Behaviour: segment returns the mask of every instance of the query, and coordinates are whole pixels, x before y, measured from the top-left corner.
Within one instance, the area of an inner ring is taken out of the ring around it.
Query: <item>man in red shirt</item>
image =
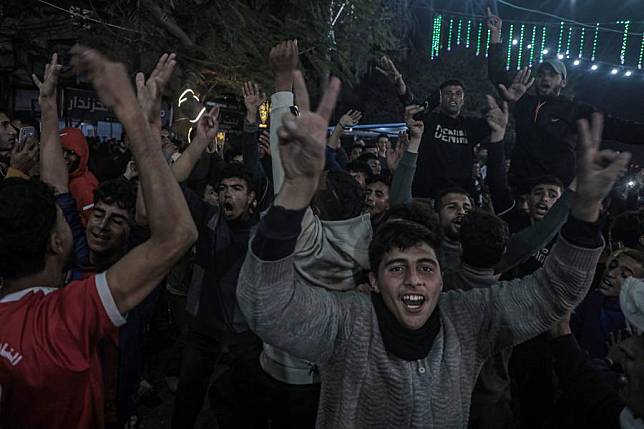
[[[3,280],[0,296],[0,425],[3,429],[20,428],[100,428],[104,426],[102,373],[97,351],[98,340],[125,322],[124,315],[145,298],[196,240],[197,232],[179,187],[164,159],[160,147],[139,107],[123,65],[109,61],[93,50],[77,47],[72,50],[74,66],[78,72],[87,72],[104,104],[112,108],[130,136],[132,152],[137,164],[148,214],[151,238],[128,253],[105,272],[72,283],[61,289],[64,269],[72,252],[73,242],[71,231],[55,201],[54,191],[43,183],[21,179],[6,179],[0,183],[0,276]],[[54,156],[63,156],[58,140],[56,109],[43,109],[43,138],[40,151],[58,151]],[[55,77],[60,68],[55,54],[46,69],[44,82],[39,81],[41,106],[55,99]]]

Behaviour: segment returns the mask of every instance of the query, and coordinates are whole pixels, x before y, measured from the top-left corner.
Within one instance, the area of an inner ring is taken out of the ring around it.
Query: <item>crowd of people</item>
[[[59,129],[58,79],[61,67],[54,53],[42,76],[32,76],[39,91],[40,135],[22,138],[24,125],[11,120],[9,112],[0,113],[0,428],[133,428],[142,425],[138,396],[147,360],[144,345],[153,315],[163,307],[175,327],[165,371],[168,389],[174,393],[171,428],[194,428],[206,401],[219,428],[644,428],[644,241],[644,169],[624,188],[622,179],[629,173],[629,154],[601,148],[603,138],[643,145],[644,125],[611,117],[560,94],[569,79],[565,65],[555,58],[508,76],[501,52],[502,19],[490,14],[487,23],[492,35],[487,72],[499,93],[487,95],[484,117],[463,116],[466,88],[457,77],[437,84],[437,91],[426,98],[415,96],[392,60],[385,56],[377,64],[399,95],[407,132],[364,139],[344,135],[363,118],[358,110],[347,111],[329,132],[341,83],[332,77],[314,109],[299,64],[297,41],[284,41],[272,49],[267,60],[274,77],[269,130],[259,129],[258,111],[266,97],[252,81],[242,85],[245,114],[238,141],[218,146],[219,106],[209,109],[197,122],[188,145],[160,123],[161,98],[178,62],[175,54],[164,54],[148,77],[138,72],[133,87],[123,64],[112,62],[95,50],[77,45],[70,54],[76,72],[86,73],[101,101],[113,111],[125,130],[121,141],[91,141],[77,128]],[[506,128],[513,115],[516,132],[513,154],[506,158]]]

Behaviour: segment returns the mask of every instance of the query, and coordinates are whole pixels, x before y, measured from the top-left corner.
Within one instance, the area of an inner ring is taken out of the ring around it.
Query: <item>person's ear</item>
[[[562,89],[566,87],[567,83],[567,79],[563,78],[565,79],[562,79],[561,86]]]
[[[51,233],[49,241],[49,250],[52,254],[57,255],[64,255],[64,247],[62,238],[58,232],[55,231]]]
[[[641,235],[639,238],[638,242],[640,247],[644,248],[644,235]]]
[[[380,293],[380,290],[378,285],[378,281],[375,273],[373,272],[369,272],[369,282],[371,286],[371,287],[375,292]]]

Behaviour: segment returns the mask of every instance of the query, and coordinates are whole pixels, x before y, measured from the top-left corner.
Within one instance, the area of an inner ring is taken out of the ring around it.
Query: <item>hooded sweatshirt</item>
[[[80,129],[76,128],[66,128],[61,130],[60,135],[61,144],[64,149],[73,151],[79,157],[79,162],[77,168],[69,173],[69,187],[70,191],[77,203],[77,209],[81,217],[84,226],[86,226],[89,214],[89,210],[93,204],[94,193],[99,184],[95,176],[88,170],[89,150],[86,140]]]

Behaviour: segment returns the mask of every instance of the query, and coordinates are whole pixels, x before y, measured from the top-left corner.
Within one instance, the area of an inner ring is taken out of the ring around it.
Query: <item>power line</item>
[[[127,31],[138,33],[142,33],[140,31],[127,28],[116,25],[98,20],[66,9],[56,5],[48,2],[44,0],[37,0],[41,3],[49,6],[69,14],[73,16],[80,17],[78,18],[89,20],[103,25],[112,27]]]

